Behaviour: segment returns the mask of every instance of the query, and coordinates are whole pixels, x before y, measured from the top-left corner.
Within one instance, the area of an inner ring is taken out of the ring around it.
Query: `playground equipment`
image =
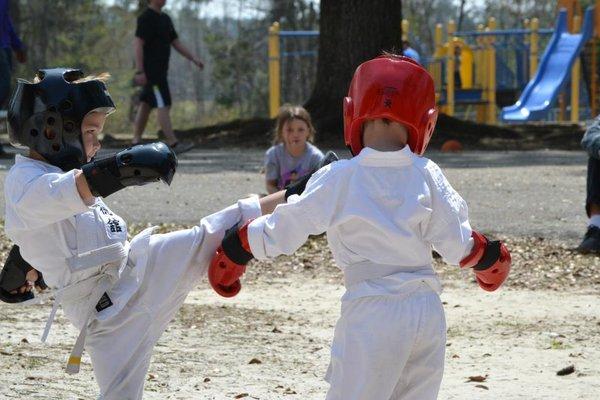
[[[455,115],[458,105],[464,113],[462,118],[467,118],[471,109],[476,108],[478,122],[495,123],[499,107],[506,106],[501,113],[502,122],[523,122],[537,120],[552,120],[577,122],[582,118],[588,118],[598,113],[598,75],[597,50],[600,33],[600,1],[596,0],[596,7],[587,8],[581,32],[581,7],[578,0],[559,0],[557,6],[559,11],[555,29],[540,29],[538,19],[526,20],[524,29],[495,30],[495,19],[490,18],[486,27],[479,26],[477,32],[455,32],[454,21],[448,24],[448,41],[442,42],[442,26],[437,24],[435,39],[436,48],[433,57],[427,61],[428,68],[435,78],[440,108],[446,114]],[[546,49],[540,60],[539,49],[545,45]],[[580,102],[585,101],[587,107],[582,108]],[[571,115],[566,116],[569,103]],[[582,79],[582,69],[585,74]]]
[[[503,122],[521,122],[548,119],[566,120],[567,104],[570,104],[570,120],[574,122],[598,114],[599,97],[597,51],[600,34],[600,0],[596,0],[596,8],[587,8],[581,33],[581,9],[578,0],[559,0],[557,8],[567,10],[559,12],[555,28],[540,28],[538,19],[524,20],[524,28],[499,30],[493,17],[488,19],[486,26],[480,24],[476,31],[457,32],[454,21],[448,22],[446,40],[443,40],[444,32],[441,24],[436,25],[434,39],[434,56],[424,59],[424,64],[434,78],[437,98],[441,112],[467,119],[474,113],[477,122],[495,124],[500,114]],[[315,56],[317,51],[281,51],[281,45],[290,38],[317,37],[319,33],[315,31],[280,31],[278,23],[274,23],[269,30],[269,58],[270,116],[274,118],[281,103],[282,81],[281,62],[292,55]],[[403,39],[408,39],[410,25],[405,19],[402,23]],[[546,49],[540,59],[540,48]],[[287,88],[284,92],[289,100],[290,96]],[[581,99],[588,107],[581,107]],[[569,93],[561,93],[570,88]],[[500,113],[498,107],[504,107]],[[584,61],[583,69],[580,58]],[[585,74],[582,79],[582,68]]]
[[[268,45],[269,75],[269,113],[271,118],[276,117],[281,101],[282,84],[281,80],[282,70],[282,63],[286,60],[294,60],[292,64],[303,64],[302,61],[309,57],[314,58],[317,56],[316,46],[310,46],[310,44],[290,46],[282,46],[283,41],[289,39],[297,39],[318,38],[320,32],[316,31],[284,31],[280,30],[279,22],[274,22],[269,29]],[[303,81],[307,80],[316,73],[316,62],[310,62],[306,65],[296,65],[296,72],[296,78]],[[305,68],[308,66],[312,66],[312,68]]]
[[[571,74],[571,121],[579,121],[579,107],[580,65],[579,56],[586,42],[591,38],[594,28],[593,24],[594,8],[590,6],[585,13],[583,28],[579,33],[580,16],[573,16],[573,33],[568,33],[568,10],[562,9],[559,13],[553,35],[542,58],[538,69],[532,80],[528,83],[515,105],[503,108],[502,113],[502,121],[507,122],[520,122],[543,119],[553,106],[563,86]]]
[[[525,21],[525,29],[497,30],[495,18],[488,18],[487,26],[480,24],[476,31],[456,32],[454,20],[448,23],[447,32],[448,40],[444,43],[442,39],[443,33],[441,24],[436,25],[434,40],[435,44],[435,51],[432,57],[426,61],[427,68],[434,78],[439,104],[441,111],[451,116],[455,115],[459,105],[466,109],[464,117],[468,118],[470,111],[475,109],[477,122],[492,124],[497,122],[497,104],[511,104],[537,68],[539,42],[552,34],[552,29],[539,29],[539,20]]]

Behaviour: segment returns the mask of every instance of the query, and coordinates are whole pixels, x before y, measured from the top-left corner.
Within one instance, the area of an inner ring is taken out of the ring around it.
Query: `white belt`
[[[127,258],[129,248],[128,244],[115,243],[71,257],[66,260],[72,273],[104,265],[103,271],[90,277],[55,291],[55,299],[42,336],[42,342],[46,341],[58,307],[59,303],[76,301],[89,296],[89,300],[86,306],[87,314],[82,328],[71,352],[66,369],[67,373],[74,374],[79,373],[81,358],[84,347],[88,324],[95,311],[95,306],[106,291],[110,289],[118,279],[120,267]],[[93,289],[90,294],[90,287]]]
[[[345,287],[349,287],[360,282],[367,280],[381,278],[401,273],[427,275],[436,276],[431,266],[427,266],[409,267],[374,263],[370,261],[364,261],[350,265],[344,268],[344,283]]]
[[[409,267],[374,263],[370,261],[364,261],[362,262],[353,264],[345,267],[343,271],[344,275],[344,284],[346,288],[350,287],[364,281],[392,276],[394,275],[401,279],[405,279],[407,283],[416,280],[426,283],[431,289],[440,294],[442,289],[438,278],[431,266],[425,266]]]

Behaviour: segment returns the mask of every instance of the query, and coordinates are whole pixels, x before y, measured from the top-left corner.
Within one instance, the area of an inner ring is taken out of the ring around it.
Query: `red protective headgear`
[[[413,153],[419,155],[423,154],[433,133],[438,113],[435,107],[435,92],[433,79],[426,70],[413,60],[407,57],[400,56],[384,55],[361,64],[356,70],[349,89],[348,96],[344,100],[344,130],[345,142],[355,156],[363,149],[361,130],[365,120],[381,119],[387,119],[401,123],[406,126],[408,133],[408,144]]]

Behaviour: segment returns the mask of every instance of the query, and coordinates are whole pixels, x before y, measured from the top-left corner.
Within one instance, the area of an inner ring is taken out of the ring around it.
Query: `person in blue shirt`
[[[12,61],[12,51],[15,51],[16,60],[21,63],[26,62],[26,55],[24,46],[15,31],[9,13],[9,0],[0,0],[0,109],[3,109],[10,92]],[[6,154],[0,143],[0,157]]]
[[[600,253],[600,155],[600,116],[597,116],[586,131],[581,143],[583,149],[587,151],[589,157],[587,171],[586,200],[586,212],[589,219],[587,229],[583,239],[577,249],[580,253]]]
[[[421,64],[421,58],[418,52],[410,46],[410,42],[407,40],[403,40],[402,44],[403,50],[403,55],[412,59],[416,61],[420,64]]]

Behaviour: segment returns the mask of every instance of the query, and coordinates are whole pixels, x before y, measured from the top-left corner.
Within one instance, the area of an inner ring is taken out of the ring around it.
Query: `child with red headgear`
[[[499,242],[492,242],[470,227],[466,203],[451,186],[437,165],[422,156],[433,132],[437,116],[433,80],[426,70],[408,58],[387,54],[364,63],[357,68],[344,104],[344,137],[355,158],[336,162],[317,171],[308,182],[304,194],[291,196],[270,215],[264,215],[227,234],[209,269],[220,268],[223,287],[236,281],[249,258],[263,259],[293,252],[301,246],[309,235],[325,232],[336,262],[343,271],[346,291],[342,298],[341,315],[335,330],[327,379],[331,385],[327,400],[379,400],[396,399],[424,400],[437,398],[443,371],[446,335],[444,311],[439,296],[441,285],[432,267],[432,247],[448,262],[473,269],[478,283],[484,290],[494,291],[503,283],[509,272],[511,261],[507,248]]]

